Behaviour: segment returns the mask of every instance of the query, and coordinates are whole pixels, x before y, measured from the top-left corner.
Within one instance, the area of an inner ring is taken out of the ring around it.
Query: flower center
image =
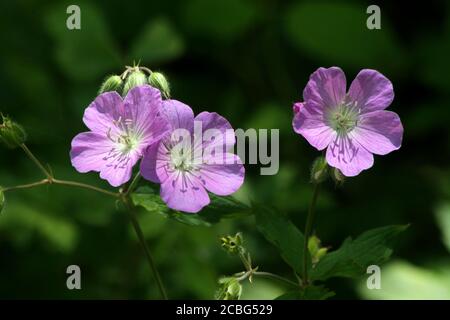
[[[107,135],[110,140],[114,142],[117,146],[117,150],[122,154],[126,154],[138,147],[140,143],[141,137],[136,131],[133,125],[133,121],[130,119],[122,119],[120,116],[118,120],[114,121],[114,124],[118,130],[118,133],[112,134],[111,128],[108,130]]]
[[[184,148],[180,145],[176,145],[175,147],[171,149],[170,153],[171,159],[171,164],[174,169],[177,170],[181,171],[186,172],[192,171],[195,167],[192,160],[192,155],[189,149],[191,148]]]
[[[330,126],[339,134],[346,134],[353,130],[356,126],[358,122],[359,114],[359,109],[355,101],[350,103],[343,103],[331,110],[328,116],[328,121]]]

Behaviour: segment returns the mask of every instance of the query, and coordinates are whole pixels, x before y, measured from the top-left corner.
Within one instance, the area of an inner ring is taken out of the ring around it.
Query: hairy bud
[[[311,261],[313,264],[317,264],[320,260],[322,258],[327,254],[328,248],[324,247],[321,247],[321,242],[319,238],[317,236],[313,235],[308,240],[308,250],[311,256]]]
[[[216,299],[219,300],[239,300],[241,296],[242,292],[242,286],[238,280],[234,277],[226,277],[219,279],[219,288],[216,293]]]
[[[112,76],[107,77],[101,86],[99,92],[99,94],[106,92],[113,91],[119,92],[120,93],[122,87],[123,81],[120,76],[116,75],[112,75]]]
[[[328,165],[326,161],[325,157],[321,156],[317,158],[316,159],[313,163],[311,171],[311,182],[316,183],[320,183],[326,180],[328,176]]]
[[[147,84],[147,78],[145,74],[141,71],[140,70],[136,70],[131,72],[131,73],[127,78],[123,87],[122,96],[126,96],[129,90],[137,86]]]
[[[18,124],[14,122],[9,118],[2,115],[2,124],[0,124],[0,142],[4,144],[7,147],[12,149],[18,147],[26,141],[26,133],[22,127]]]
[[[330,174],[332,178],[336,185],[340,186],[341,185],[345,182],[345,177],[340,170],[336,168],[332,168],[331,170],[331,174]]]
[[[170,86],[166,78],[162,73],[156,72],[152,72],[148,78],[148,83],[152,86],[160,90],[160,91],[162,95],[165,99],[169,99],[170,97]]]

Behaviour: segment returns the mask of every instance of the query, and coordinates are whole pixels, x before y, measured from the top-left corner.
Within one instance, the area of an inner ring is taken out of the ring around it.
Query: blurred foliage
[[[81,119],[84,110],[95,96],[105,75],[121,73],[124,67],[140,60],[154,70],[162,70],[171,82],[172,96],[192,106],[196,113],[205,110],[218,112],[230,120],[234,128],[280,128],[280,172],[274,176],[260,176],[258,165],[246,165],[246,182],[236,196],[240,200],[269,204],[288,217],[302,230],[312,190],[309,184],[309,166],[318,153],[291,130],[292,103],[302,99],[302,91],[311,73],[318,67],[335,65],[343,67],[349,83],[361,68],[376,68],[392,80],[397,95],[390,109],[400,115],[406,130],[401,150],[383,157],[375,157],[375,166],[337,189],[332,183],[326,184],[319,198],[315,231],[323,245],[335,250],[349,234],[356,235],[379,226],[410,223],[410,228],[402,236],[394,256],[396,260],[382,268],[382,290],[366,290],[364,281],[334,278],[329,286],[337,293],[336,298],[449,298],[448,204],[450,200],[450,107],[449,59],[450,7],[448,2],[431,0],[421,5],[400,5],[393,2],[381,5],[382,30],[368,30],[365,25],[367,1],[186,0],[158,1],[117,0],[77,1],[81,9],[81,30],[67,30],[66,9],[71,2],[51,0],[0,1],[0,57],[0,110],[23,125],[28,132],[30,148],[45,162],[49,162],[56,176],[108,187],[94,174],[79,175],[70,165],[69,153],[71,139],[85,128]],[[35,189],[7,193],[4,209],[0,216],[0,298],[157,298],[158,293],[126,214],[106,196],[64,187],[45,186]],[[154,253],[171,298],[213,298],[219,275],[233,273],[241,268],[240,262],[224,256],[218,240],[221,235],[244,232],[247,248],[263,270],[291,277],[292,271],[275,249],[256,229],[254,216],[225,220],[211,226],[188,226],[163,216],[142,211],[139,215],[147,240]],[[7,186],[38,180],[42,177],[20,151],[1,149],[0,185]],[[242,299],[278,297],[287,290],[269,280],[256,279],[254,284],[244,284]],[[66,287],[66,267],[77,263],[82,269],[82,291],[69,291]],[[302,244],[292,242],[292,251]]]

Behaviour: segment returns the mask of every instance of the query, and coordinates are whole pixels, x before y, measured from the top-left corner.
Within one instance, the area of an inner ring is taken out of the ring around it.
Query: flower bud
[[[242,292],[242,286],[238,280],[236,278],[232,277],[226,277],[219,279],[219,288],[217,292],[216,293],[216,299],[219,300],[239,300],[241,296]]]
[[[336,185],[340,186],[341,185],[345,182],[345,177],[339,169],[333,167],[331,170],[331,174],[330,174],[332,178]]]
[[[112,75],[112,76],[107,77],[103,83],[100,88],[99,93],[100,94],[105,92],[114,91],[120,92],[120,91],[122,87],[123,81],[120,76],[116,75]]]
[[[327,254],[328,248],[324,247],[321,247],[321,242],[319,238],[317,236],[313,235],[308,240],[308,250],[310,254],[311,258],[311,262],[316,265],[320,260],[322,258]]]
[[[243,245],[243,241],[242,234],[238,233],[234,236],[232,236],[228,235],[220,238],[222,248],[224,248],[228,253],[233,254],[237,254],[245,251],[242,245]]]
[[[148,78],[148,83],[152,86],[160,90],[160,91],[162,95],[165,99],[169,99],[170,97],[170,86],[166,78],[162,73],[156,72],[152,72]]]
[[[328,165],[324,156],[319,156],[313,163],[311,171],[311,182],[316,183],[320,183],[326,180],[328,176]]]
[[[12,149],[18,147],[26,141],[26,134],[23,128],[18,124],[9,119],[9,118],[2,115],[2,124],[0,124],[0,141],[7,147]]]
[[[122,96],[126,96],[129,90],[137,86],[147,84],[147,79],[146,75],[142,72],[138,70],[136,70],[131,72],[131,73],[127,78],[124,85],[123,89]]]
[[[0,187],[0,213],[1,213],[4,207],[5,202],[5,198],[4,193],[2,189],[2,187]]]

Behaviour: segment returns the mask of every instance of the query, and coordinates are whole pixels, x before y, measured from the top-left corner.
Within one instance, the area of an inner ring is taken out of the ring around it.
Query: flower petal
[[[312,146],[319,150],[323,150],[334,140],[336,136],[336,132],[326,124],[322,114],[316,114],[318,113],[313,111],[309,105],[303,105],[299,110],[294,116],[293,121],[293,127],[295,132],[302,135]]]
[[[209,147],[210,149],[221,148],[225,154],[231,147],[235,145],[236,139],[234,131],[230,123],[225,118],[218,114],[214,112],[202,112],[196,116],[194,120],[200,122],[202,126],[203,144],[203,148]]]
[[[105,163],[103,159],[113,147],[111,141],[106,136],[91,132],[85,132],[77,135],[72,141],[70,155],[72,164],[78,172],[85,173],[91,171],[101,171]]]
[[[346,93],[346,78],[344,72],[338,67],[332,67],[330,68],[319,68],[311,75],[303,93],[305,104],[309,105],[313,109],[322,110],[328,108],[333,108],[342,102]]]
[[[169,126],[166,119],[161,115],[162,105],[162,101],[160,91],[148,85],[143,85],[132,88],[128,93],[124,100],[124,106],[120,113],[124,119],[132,119],[135,130],[142,133],[143,135],[142,145],[148,145],[161,139],[169,130]]]
[[[144,155],[140,165],[140,172],[142,176],[146,179],[155,183],[159,183],[163,182],[167,179],[168,175],[165,169],[166,164],[170,161],[167,148],[165,146],[162,142],[157,142],[149,146],[148,146],[144,153]]]
[[[351,136],[370,152],[379,155],[384,155],[400,148],[402,142],[403,132],[403,127],[399,117],[396,113],[383,110],[381,110],[362,115],[358,122],[358,126],[351,132]]]
[[[202,165],[199,172],[200,174],[199,178],[202,182],[207,190],[218,195],[223,196],[229,195],[237,191],[241,186],[244,180],[245,169],[239,157],[231,153],[227,153],[222,156],[217,156],[214,158],[207,159],[207,164]]]
[[[370,168],[374,162],[373,155],[359,144],[357,141],[353,140],[348,137],[339,136],[327,147],[326,157],[327,161],[330,166],[338,168],[346,176],[356,176],[363,170]]]
[[[132,169],[139,159],[140,158],[138,153],[133,153],[128,156],[126,161],[122,164],[118,163],[117,160],[106,163],[100,172],[100,177],[103,179],[108,181],[111,186],[118,187],[122,185],[130,180],[132,175]]]
[[[361,113],[368,113],[377,110],[382,110],[388,107],[394,99],[394,95],[393,86],[390,80],[388,79],[382,74],[375,70],[369,69],[362,69],[351,84],[348,94],[351,100],[357,102],[357,106],[361,108]]]
[[[210,203],[209,197],[201,182],[194,175],[187,173],[175,172],[164,182],[161,185],[161,197],[168,207],[172,209],[192,213],[198,213],[202,208]]]
[[[120,118],[120,114],[119,110],[123,109],[123,102],[121,96],[117,92],[114,91],[110,92],[106,92],[97,96],[95,100],[86,108],[83,118],[83,121],[90,130],[97,133],[104,134],[110,130],[115,130],[115,126],[113,126],[113,122]]]
[[[163,101],[163,111],[168,120],[171,125],[172,129],[182,128],[191,131],[193,130],[194,122],[194,114],[192,109],[187,105],[179,101],[171,99],[173,100],[167,100]]]

